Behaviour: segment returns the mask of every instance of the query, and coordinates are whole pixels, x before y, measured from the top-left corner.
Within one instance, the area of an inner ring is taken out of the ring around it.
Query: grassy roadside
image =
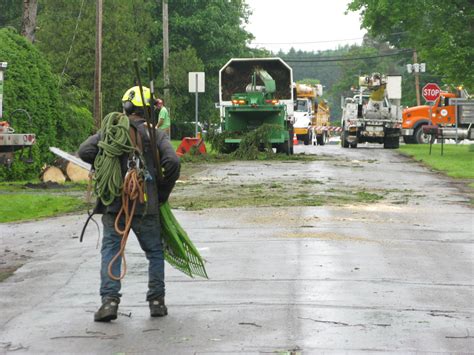
[[[429,145],[405,145],[401,146],[399,151],[403,154],[411,157],[415,160],[420,162],[432,168],[458,180],[458,187],[469,197],[471,205],[474,205],[474,144],[468,145],[455,145],[451,144],[445,145],[443,155],[441,155],[441,144],[436,144],[432,146],[432,152],[430,156],[429,151]]]
[[[441,144],[436,144],[432,146],[432,152],[430,156],[429,151],[429,145],[405,145],[401,146],[399,151],[403,154],[411,157],[417,161],[419,161],[431,167],[435,170],[446,173],[448,176],[456,178],[474,180],[474,145],[444,145],[444,154],[441,155]],[[473,182],[469,184],[472,186]]]
[[[80,198],[72,196],[67,196],[56,194],[45,194],[44,192],[35,194],[25,193],[10,193],[0,194],[0,223],[27,220],[38,218],[49,217],[65,213],[77,211],[81,210],[85,208],[85,204]]]
[[[195,211],[210,208],[262,207],[284,207],[338,205],[374,203],[385,198],[387,192],[382,190],[374,192],[353,187],[345,188],[330,188],[323,192],[324,188],[316,189],[315,186],[321,184],[317,181],[309,181],[295,183],[291,189],[281,183],[241,184],[234,185],[204,184],[189,185],[178,184],[170,199],[173,208]]]

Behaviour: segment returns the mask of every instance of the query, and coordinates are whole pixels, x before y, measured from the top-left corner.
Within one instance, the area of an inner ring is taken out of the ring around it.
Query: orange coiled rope
[[[122,238],[119,252],[113,257],[108,266],[108,276],[112,279],[117,281],[123,279],[126,273],[127,268],[126,266],[125,249],[132,223],[136,207],[137,201],[143,204],[145,200],[144,185],[143,179],[139,176],[137,167],[128,171],[125,177],[122,192],[122,206],[115,220],[115,230]],[[119,276],[115,276],[112,271],[112,265],[121,257],[123,261],[123,267]],[[119,222],[123,214],[124,218],[124,228],[120,229]]]

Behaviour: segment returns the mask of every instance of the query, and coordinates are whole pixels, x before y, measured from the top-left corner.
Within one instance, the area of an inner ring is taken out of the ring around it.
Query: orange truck
[[[402,135],[405,143],[410,144],[420,144],[429,143],[431,136],[422,130],[424,126],[431,126],[454,127],[459,123],[456,118],[459,112],[457,105],[455,103],[457,99],[465,99],[468,95],[464,90],[458,89],[455,93],[441,92],[432,105],[424,105],[407,108],[402,113]]]

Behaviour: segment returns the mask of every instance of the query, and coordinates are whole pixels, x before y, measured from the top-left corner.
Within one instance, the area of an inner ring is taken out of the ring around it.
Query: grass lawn
[[[429,156],[429,145],[415,145],[412,144],[400,146],[400,152],[404,154],[412,157],[416,160],[422,162],[436,170],[446,173],[447,175],[455,178],[470,179],[474,179],[474,145],[456,145],[450,144],[444,145],[444,156],[441,155],[441,144],[434,144],[432,147],[432,152]]]
[[[0,194],[0,223],[24,220],[28,220],[43,217],[48,217],[69,212],[77,211],[85,208],[85,204],[81,199],[76,197],[50,194],[37,194],[19,193],[11,194],[7,193],[5,194]]]
[[[181,140],[171,140],[171,143],[175,151],[176,151],[176,150],[180,144],[181,142]]]

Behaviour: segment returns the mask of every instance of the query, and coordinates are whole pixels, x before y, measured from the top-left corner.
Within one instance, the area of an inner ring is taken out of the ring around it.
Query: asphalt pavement
[[[166,276],[168,317],[151,319],[145,297],[147,286],[147,262],[135,239],[131,237],[127,246],[128,273],[123,283],[119,318],[109,324],[93,323],[93,313],[99,305],[99,255],[97,230],[92,224],[83,244],[77,240],[85,215],[72,215],[26,223],[0,225],[0,247],[30,254],[27,263],[0,285],[0,353],[61,353],[246,354],[276,353],[287,354],[393,352],[474,353],[473,294],[473,213],[466,198],[450,179],[419,165],[391,150],[384,150],[378,145],[363,145],[356,149],[343,149],[334,144],[322,147],[298,146],[295,151],[321,155],[327,159],[291,164],[291,178],[329,179],[339,186],[356,185],[371,189],[397,189],[411,195],[403,204],[382,200],[373,204],[287,208],[283,207],[210,209],[199,211],[174,211],[176,215],[206,260],[210,280],[190,279],[167,265]],[[283,168],[288,170],[288,164],[276,162],[261,168],[261,162],[236,162],[215,165],[199,174],[217,177],[242,178],[242,171],[253,171],[252,177],[262,182],[278,181]],[[234,168],[241,172],[239,177],[228,173]]]

